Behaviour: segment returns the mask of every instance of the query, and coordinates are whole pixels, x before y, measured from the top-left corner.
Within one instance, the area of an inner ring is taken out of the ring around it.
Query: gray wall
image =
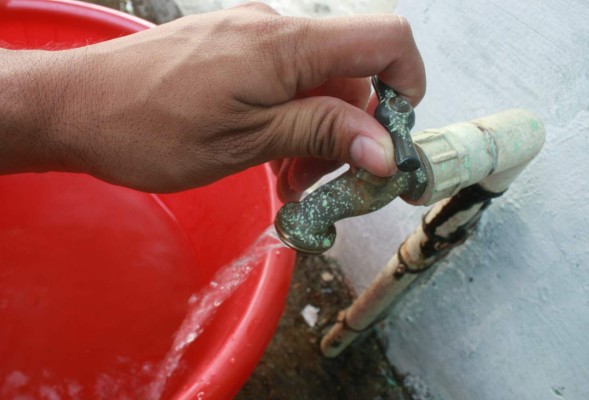
[[[432,273],[426,275],[395,307],[385,329],[389,339],[388,356],[400,372],[412,375],[411,382],[424,382],[438,398],[471,400],[522,399],[589,399],[589,155],[589,5],[587,1],[400,0],[396,11],[409,18],[426,63],[429,93],[417,110],[417,128],[438,127],[515,107],[536,111],[546,122],[547,142],[541,154],[516,181],[504,197],[494,202],[485,216],[475,237],[454,253]],[[407,233],[413,230],[424,211],[398,202],[377,213],[339,223],[339,241],[331,254],[337,257],[358,290],[362,289],[391,256]]]

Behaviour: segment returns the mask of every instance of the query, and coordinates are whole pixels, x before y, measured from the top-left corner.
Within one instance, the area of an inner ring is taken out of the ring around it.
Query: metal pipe
[[[278,213],[275,222],[276,229],[283,242],[298,251],[313,254],[323,253],[333,245],[336,235],[335,222],[348,217],[366,214],[381,208],[400,195],[413,193],[416,198],[423,190],[425,186],[425,175],[421,169],[412,173],[400,172],[388,178],[382,178],[374,176],[363,170],[351,170],[316,190],[301,202],[294,202],[285,204]]]

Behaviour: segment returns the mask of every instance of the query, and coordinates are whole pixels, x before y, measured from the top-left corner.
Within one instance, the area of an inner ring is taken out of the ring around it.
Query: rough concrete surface
[[[428,93],[416,110],[416,129],[439,127],[516,107],[528,109],[539,114],[546,124],[547,141],[540,155],[514,183],[509,191],[490,206],[476,235],[433,271],[424,276],[411,292],[399,302],[388,320],[389,357],[396,368],[420,381],[441,399],[472,400],[519,399],[523,400],[554,399],[587,400],[589,395],[589,180],[585,175],[589,167],[589,104],[586,97],[589,92],[589,3],[585,1],[517,1],[486,0],[412,1],[399,1],[397,11],[408,18],[425,62],[428,79]],[[348,220],[338,226],[340,234],[332,256],[336,257],[355,288],[361,291],[394,253],[406,234],[415,228],[424,210],[396,202],[375,214]]]

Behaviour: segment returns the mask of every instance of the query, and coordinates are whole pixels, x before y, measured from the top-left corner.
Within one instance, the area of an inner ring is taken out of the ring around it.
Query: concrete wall
[[[407,383],[426,385],[437,398],[463,400],[531,399],[589,399],[589,176],[589,3],[585,0],[568,1],[446,0],[400,0],[397,12],[408,17],[425,60],[428,77],[428,95],[417,110],[417,129],[442,126],[514,107],[524,108],[537,112],[546,122],[547,142],[541,154],[515,182],[510,190],[489,208],[476,236],[454,253],[433,272],[426,275],[395,307],[386,327],[389,359],[403,373],[412,375]],[[396,203],[375,214],[340,223],[337,247],[330,253],[338,258],[357,289],[362,289],[394,252],[407,233],[413,230],[424,210]]]

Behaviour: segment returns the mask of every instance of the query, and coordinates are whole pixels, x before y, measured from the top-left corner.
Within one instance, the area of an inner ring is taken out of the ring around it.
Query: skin
[[[395,173],[392,142],[386,130],[365,111],[370,95],[368,77],[375,74],[416,106],[425,93],[424,66],[406,19],[393,15],[363,16],[317,20],[281,16],[263,3],[251,3],[233,9],[183,18],[137,34],[77,49],[57,51],[0,50],[0,173],[59,171],[84,172],[112,183],[150,192],[172,192],[204,185],[257,164],[273,160],[278,177],[279,191],[284,199],[293,198],[327,172],[344,163],[364,168],[380,177]]]

